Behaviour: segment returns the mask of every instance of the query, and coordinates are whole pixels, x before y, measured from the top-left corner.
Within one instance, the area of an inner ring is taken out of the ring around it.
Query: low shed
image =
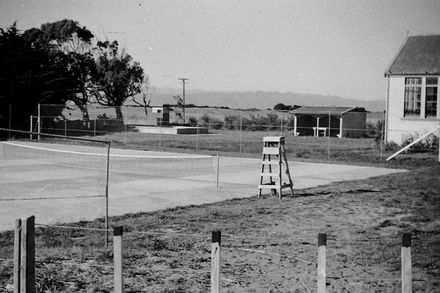
[[[290,112],[292,113],[294,120],[294,135],[309,136],[335,136],[340,138],[345,137],[361,137],[365,134],[366,128],[366,116],[367,112],[364,108],[354,107],[347,107],[304,106]]]

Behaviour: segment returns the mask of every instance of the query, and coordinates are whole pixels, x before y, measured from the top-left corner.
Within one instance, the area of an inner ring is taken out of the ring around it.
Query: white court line
[[[198,155],[176,156],[160,156],[154,155],[150,156],[142,155],[121,155],[111,154],[110,157],[119,158],[133,158],[166,159],[190,159],[207,158],[211,158],[217,155]],[[3,144],[32,149],[47,151],[62,153],[75,154],[85,155],[98,156],[103,156],[107,157],[107,154],[99,153],[93,153],[73,151],[69,151],[56,149],[52,149],[33,146],[29,146],[15,143],[7,142],[2,142]]]

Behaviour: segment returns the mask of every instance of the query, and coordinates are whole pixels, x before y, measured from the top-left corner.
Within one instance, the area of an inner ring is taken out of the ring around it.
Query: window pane
[[[404,116],[411,116],[411,115],[415,116],[420,115],[421,103],[421,87],[419,86],[412,86],[409,85],[405,86],[404,108]]]
[[[405,78],[405,85],[421,85],[422,83],[422,78],[412,77],[410,78]]]
[[[437,117],[437,99],[438,87],[436,86],[432,86],[432,85],[426,87],[426,94],[425,113],[425,117]],[[428,82],[428,77],[427,79],[427,84]]]
[[[438,83],[438,78],[436,77],[427,77],[426,80],[426,84],[429,85],[437,85]]]

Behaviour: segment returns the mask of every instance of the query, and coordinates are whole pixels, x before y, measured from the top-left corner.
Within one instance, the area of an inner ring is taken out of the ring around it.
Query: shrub
[[[429,152],[436,151],[438,148],[438,138],[435,134],[431,134],[426,137],[420,141],[411,146],[408,150],[408,152]],[[410,144],[416,140],[422,135],[418,133],[414,133],[416,134],[406,136],[403,141],[402,146],[401,144],[402,147],[406,146]]]
[[[224,127],[227,129],[231,130],[235,129],[239,129],[240,127],[240,116],[234,115],[228,115],[224,117]]]
[[[208,128],[217,129],[221,129],[223,125],[223,122],[219,119],[211,117],[205,113],[200,119],[199,124],[199,126],[208,127]]]
[[[197,124],[197,119],[194,117],[192,116],[188,118],[188,124],[191,126],[197,126],[198,122]]]

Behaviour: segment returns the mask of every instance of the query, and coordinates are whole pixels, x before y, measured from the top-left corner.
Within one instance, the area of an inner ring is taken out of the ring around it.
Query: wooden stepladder
[[[278,197],[282,198],[282,190],[285,188],[289,188],[293,197],[293,185],[286,156],[284,141],[285,141],[283,136],[270,136],[263,138],[264,146],[263,144],[262,167],[260,176],[259,193],[259,197],[261,197],[262,189],[271,189],[274,195],[278,192]],[[269,176],[269,182],[264,184],[264,178]],[[285,176],[283,179],[283,172]]]

